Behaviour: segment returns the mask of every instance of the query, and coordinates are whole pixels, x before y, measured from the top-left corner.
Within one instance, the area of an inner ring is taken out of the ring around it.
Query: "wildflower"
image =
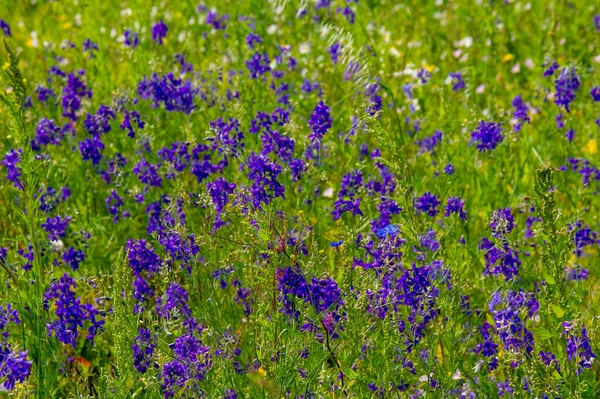
[[[444,173],[448,174],[446,175],[450,175],[454,174],[455,170],[455,169],[452,163],[448,163],[444,168]]]
[[[154,109],[164,104],[165,109],[170,112],[182,112],[189,115],[196,107],[194,103],[199,88],[194,87],[191,81],[178,78],[172,73],[168,73],[161,77],[154,73],[150,79],[146,77],[138,83],[138,95],[144,100],[152,100]],[[138,122],[138,127],[141,128]]]
[[[435,148],[442,141],[443,133],[437,130],[430,136],[425,136],[422,140],[418,140],[414,143],[419,146],[418,154],[423,154],[427,152],[433,153]]]
[[[158,298],[156,306],[156,311],[160,318],[170,319],[177,314],[183,315],[185,320],[191,317],[191,312],[188,305],[188,292],[181,285],[171,282],[162,297]]]
[[[595,86],[590,92],[591,95],[594,102],[600,102],[600,86]]]
[[[151,32],[152,36],[152,40],[158,44],[161,45],[163,44],[163,40],[166,36],[169,29],[162,19],[152,27]]]
[[[428,82],[431,77],[431,76],[430,72],[423,67],[421,67],[418,72],[416,76],[420,79],[420,83],[424,85],[425,84]]]
[[[335,201],[334,205],[334,209],[332,212],[333,220],[338,220],[344,212],[351,212],[354,216],[358,215],[362,216],[363,214],[360,208],[361,199],[357,197],[354,201],[339,199]]]
[[[569,106],[575,97],[575,94],[580,85],[580,81],[579,77],[576,73],[574,67],[565,67],[562,71],[557,79],[555,79],[555,89],[556,91],[554,101],[556,105],[561,106],[569,113]]]
[[[87,40],[83,42],[83,52],[85,53],[89,53],[89,57],[91,58],[95,57],[94,52],[94,51],[98,52],[98,47],[97,43],[92,42],[89,38]]]
[[[247,164],[249,171],[248,178],[254,182],[250,188],[252,204],[256,208],[261,209],[261,203],[269,204],[274,197],[284,197],[285,188],[277,180],[277,176],[281,173],[282,169],[276,162],[271,161],[263,155],[257,155],[253,154],[248,157]]]
[[[35,138],[31,142],[31,146],[34,151],[40,151],[42,146],[44,147],[50,144],[55,145],[60,145],[63,135],[63,133],[59,127],[55,124],[53,120],[49,120],[43,117],[38,124],[36,128],[36,134]]]
[[[66,229],[71,221],[71,217],[63,217],[57,216],[48,218],[41,226],[48,234],[48,240],[53,241],[58,240],[66,236]]]
[[[80,250],[72,247],[68,247],[70,248],[66,251],[65,251],[62,257],[63,261],[74,271],[77,270],[81,262],[85,261],[85,254]]]
[[[570,322],[563,322],[562,324],[564,332],[560,335],[565,335],[567,338],[567,344],[565,348],[569,361],[578,360],[578,365],[581,367],[577,369],[577,374],[581,374],[584,369],[589,369],[591,368],[596,357],[592,350],[590,341],[585,326],[582,327],[580,336],[576,336],[572,331],[573,327]]]
[[[571,268],[565,268],[565,273],[566,279],[572,281],[585,280],[587,279],[589,274],[589,270],[580,266],[577,265]]]
[[[127,29],[124,33],[124,44],[132,49],[135,49],[139,44],[139,34],[130,29]]]
[[[250,49],[254,49],[255,48],[255,44],[259,44],[262,43],[262,38],[259,36],[251,32],[246,36],[246,42]]]
[[[11,28],[10,28],[9,24],[2,19],[0,19],[0,28],[3,32],[5,36],[12,36]]]
[[[250,73],[250,77],[253,79],[259,78],[257,77],[262,76],[271,70],[269,56],[265,53],[255,52],[251,58],[245,62],[247,68]]]
[[[88,333],[86,337],[93,346],[94,338],[98,332],[104,331],[104,320],[97,319],[99,312],[97,308],[89,304],[81,304],[80,298],[76,298],[74,289],[76,288],[75,280],[66,273],[58,280],[53,280],[44,294],[44,308],[49,310],[49,301],[55,301],[56,316],[58,317],[48,324],[49,335],[53,334],[59,341],[65,344],[70,344],[75,348],[77,339],[79,335],[78,328],[83,326],[85,322],[89,324]]]
[[[158,171],[162,164],[155,165],[151,164],[146,161],[145,157],[141,157],[143,158],[133,167],[133,173],[138,176],[138,179],[143,183],[149,185],[147,186],[161,187],[162,183],[162,179],[158,173]]]
[[[438,196],[433,194],[427,191],[423,196],[417,198],[415,202],[414,206],[417,211],[417,214],[423,213],[427,213],[427,215],[431,217],[435,217],[439,211],[438,211],[437,207],[441,204],[440,203]]]
[[[466,86],[461,73],[459,72],[455,72],[453,73],[449,73],[449,76],[453,81],[452,91],[458,91],[464,89],[465,89]]]
[[[505,397],[505,393],[506,395],[507,393],[512,397],[514,393],[514,389],[510,386],[510,382],[507,378],[506,380],[498,382],[497,383],[497,393],[499,397]]]
[[[14,187],[24,191],[24,187],[21,181],[21,175],[22,169],[18,165],[21,161],[22,149],[19,148],[15,151],[14,149],[10,149],[10,151],[6,153],[3,159],[0,163],[7,168],[7,177],[9,181],[13,182]]]
[[[521,263],[517,251],[509,247],[508,244],[504,244],[502,247],[498,247],[491,242],[488,238],[483,238],[480,242],[478,247],[480,251],[484,253],[485,262],[486,262],[483,274],[484,276],[491,275],[496,275],[503,274],[506,281],[507,281],[518,275]]]
[[[471,132],[471,143],[477,142],[477,148],[480,152],[491,151],[495,149],[504,139],[504,136],[502,134],[500,124],[492,122],[486,122],[482,120],[478,126],[475,130]]]
[[[330,46],[329,47],[327,51],[329,54],[331,58],[333,64],[337,64],[342,51],[343,47],[339,42],[335,42],[337,43],[334,43]]]
[[[514,228],[514,218],[511,212],[510,208],[501,208],[491,213],[492,215],[491,220],[489,225],[492,230],[492,236],[496,238],[502,237],[511,232]]]
[[[63,107],[63,116],[69,118],[74,121],[77,121],[77,113],[81,107],[81,102],[85,97],[92,98],[92,93],[77,75],[82,76],[84,75],[84,71],[82,70],[77,73],[79,74],[71,73],[67,75],[67,83],[63,89],[61,102]]]
[[[449,217],[451,213],[457,214],[464,222],[466,219],[466,212],[464,209],[465,201],[458,196],[454,197],[448,197],[448,201],[445,210],[444,217]]]
[[[212,200],[216,213],[215,220],[213,224],[213,230],[216,230],[225,224],[221,217],[225,207],[229,202],[229,195],[233,194],[236,187],[236,183],[229,183],[223,178],[219,178],[211,183],[207,183],[206,187]]]
[[[230,20],[230,16],[227,14],[222,15],[224,16],[219,17],[219,15],[217,11],[213,10],[208,12],[206,18],[205,23],[212,26],[214,30],[225,30],[226,26],[226,21]]]
[[[555,122],[558,130],[564,128],[565,125],[564,118],[563,114],[557,114],[555,118]]]
[[[312,133],[308,136],[313,144],[320,142],[324,134],[331,128],[332,124],[332,120],[330,114],[330,108],[321,100],[318,105],[314,108],[313,112],[309,121],[309,125],[312,129]]]
[[[567,141],[572,142],[574,138],[575,134],[575,131],[572,129],[568,129],[564,136],[567,140]]]
[[[79,145],[79,149],[81,153],[83,161],[91,160],[94,166],[98,165],[102,157],[101,151],[104,151],[105,146],[98,135],[93,137],[84,139]]]
[[[552,76],[553,75],[555,71],[559,69],[559,66],[557,62],[555,61],[548,61],[544,64],[547,65],[547,69],[544,72],[543,77],[545,77]]]
[[[139,374],[144,374],[148,368],[154,365],[157,366],[156,362],[153,361],[153,355],[157,345],[157,336],[152,334],[149,330],[142,328],[138,328],[138,335],[134,340],[134,344],[132,345],[133,357],[133,363]]]
[[[515,110],[513,114],[513,118],[518,121],[517,122],[514,127],[514,132],[520,132],[522,125],[526,122],[530,123],[530,119],[527,113],[529,107],[524,102],[521,96],[519,95],[513,99],[512,104]]]

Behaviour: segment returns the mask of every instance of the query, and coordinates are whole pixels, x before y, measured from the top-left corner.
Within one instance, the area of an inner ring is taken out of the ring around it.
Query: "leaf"
[[[548,330],[543,328],[532,328],[531,330],[537,340],[546,340],[551,338],[555,336]]]
[[[547,284],[552,285],[556,285],[556,281],[554,277],[553,276],[548,274],[544,274],[544,279],[545,279]]]
[[[551,305],[551,307],[554,313],[560,318],[561,318],[564,316],[565,312],[560,306],[555,305]]]

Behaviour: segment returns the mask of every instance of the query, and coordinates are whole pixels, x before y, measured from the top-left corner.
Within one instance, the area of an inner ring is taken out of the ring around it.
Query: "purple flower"
[[[48,219],[41,226],[48,234],[48,240],[52,241],[56,241],[66,236],[66,229],[71,221],[71,217],[67,217],[55,216],[55,217],[46,218]]]
[[[454,174],[455,170],[455,169],[452,163],[448,163],[444,168],[444,173],[448,174],[446,175],[450,175]]]
[[[146,77],[138,83],[138,95],[144,100],[153,100],[152,108],[158,108],[162,103],[168,112],[182,112],[189,114],[196,108],[194,101],[199,89],[193,86],[192,81],[178,78],[172,73],[168,73],[162,77],[154,73],[150,79]]]
[[[225,30],[226,26],[226,21],[230,20],[230,16],[227,14],[222,15],[224,16],[219,17],[219,15],[217,11],[213,10],[208,12],[206,18],[205,23],[212,26],[214,30]]]
[[[477,148],[480,152],[491,151],[495,149],[504,139],[504,136],[502,134],[500,124],[492,122],[486,122],[482,120],[474,131],[471,132],[471,143],[477,143]]]
[[[259,43],[258,44],[262,43],[262,38],[256,34],[255,34],[252,32],[250,32],[246,37],[246,42],[248,45],[250,49],[254,49],[255,45],[255,44]]]
[[[233,194],[236,187],[236,183],[228,183],[225,179],[221,177],[212,182],[207,183],[206,187],[212,200],[216,213],[215,220],[213,224],[213,232],[222,226],[226,223],[221,219],[221,216],[225,207],[229,202],[229,195]]]
[[[137,174],[139,181],[152,187],[161,187],[162,183],[162,179],[158,173],[158,171],[160,168],[161,164],[156,165],[148,163],[143,156],[142,159],[133,167],[132,171],[136,176]]]
[[[285,187],[277,181],[277,176],[281,173],[282,169],[276,162],[272,161],[267,157],[263,155],[255,155],[254,153],[248,157],[247,164],[249,171],[248,178],[254,182],[250,188],[252,205],[257,209],[262,209],[261,204],[269,204],[274,197],[284,197]]]
[[[150,275],[158,273],[162,262],[159,256],[154,251],[152,247],[147,244],[146,240],[141,239],[137,240],[129,239],[126,246],[128,261],[133,273],[136,277],[141,276],[144,272]]]
[[[95,136],[100,136],[103,134],[107,133],[111,130],[110,121],[115,119],[116,115],[114,111],[110,108],[104,105],[100,105],[99,109],[95,115],[87,114],[86,121],[85,119],[84,125],[90,135]]]
[[[85,254],[81,250],[73,248],[74,247],[69,247],[65,252],[62,257],[63,261],[69,266],[70,266],[73,271],[77,270],[81,262],[85,261]]]
[[[455,72],[453,73],[449,73],[449,77],[452,79],[453,83],[452,90],[454,91],[458,91],[464,89],[465,89],[466,86],[461,73],[459,72]]]
[[[417,198],[413,207],[417,210],[417,214],[424,213],[431,217],[435,217],[439,211],[437,209],[440,204],[439,197],[427,191],[423,196]]]
[[[265,53],[255,52],[250,59],[245,61],[246,66],[249,72],[252,79],[255,79],[263,75],[271,70],[269,56]]]
[[[361,198],[357,198],[354,200],[347,200],[339,199],[334,202],[334,209],[332,212],[333,220],[338,220],[344,212],[352,212],[353,216],[359,215],[362,216],[363,214],[360,208]]]
[[[67,77],[67,83],[63,89],[61,102],[63,107],[63,116],[75,121],[77,120],[77,113],[81,107],[81,102],[84,97],[92,98],[92,92],[81,80],[75,73],[70,73]],[[84,72],[82,69],[77,75],[83,76]]]
[[[28,351],[16,352],[11,352],[9,343],[4,343],[0,357],[0,379],[4,380],[2,387],[11,392],[14,389],[16,382],[22,383],[29,377],[32,366],[32,361],[27,360]]]
[[[591,95],[594,102],[600,102],[600,86],[595,86],[590,92]]]
[[[0,163],[7,168],[7,177],[9,181],[13,182],[14,187],[24,191],[24,187],[21,181],[21,175],[22,169],[17,166],[21,161],[22,149],[18,148],[17,151],[13,149],[6,153],[3,159]]]
[[[309,121],[309,125],[312,129],[312,133],[308,136],[313,144],[320,142],[325,133],[332,127],[332,120],[330,114],[330,108],[321,100],[318,105],[314,108]]]
[[[545,67],[547,64],[547,68],[544,72],[543,77],[545,77],[552,76],[554,73],[559,67],[558,63],[555,61],[548,61],[545,63]]]
[[[98,47],[97,43],[92,42],[89,38],[87,40],[83,42],[83,52],[85,53],[89,53],[89,57],[91,58],[95,57],[94,52],[94,51],[98,52]]]
[[[565,269],[565,275],[567,280],[572,281],[585,280],[587,279],[589,274],[589,270],[580,266],[576,265],[575,267]]]
[[[422,140],[418,140],[414,143],[419,146],[418,154],[421,155],[427,152],[433,153],[435,148],[438,144],[442,142],[443,135],[441,131],[436,130],[431,136],[425,136]]]
[[[562,129],[565,125],[564,119],[564,115],[562,114],[557,114],[555,118],[557,129]]]
[[[327,51],[330,55],[333,64],[337,64],[338,62],[339,57],[343,48],[343,44],[342,46],[339,42],[336,42],[329,47]]]
[[[479,244],[479,250],[484,253],[484,256],[486,263],[483,273],[484,276],[491,275],[498,275],[502,273],[507,281],[518,275],[521,263],[517,251],[511,248],[507,244],[502,247],[497,247],[487,238],[483,238]]]
[[[97,319],[99,312],[97,308],[89,304],[81,304],[81,298],[77,298],[74,290],[76,286],[75,280],[66,273],[58,280],[53,280],[44,294],[44,308],[49,309],[49,301],[55,301],[56,314],[57,318],[47,324],[48,332],[48,336],[53,334],[61,343],[70,344],[75,348],[79,334],[78,329],[84,326],[84,323],[89,324],[87,339],[90,341],[93,347],[94,339],[98,332],[104,331],[104,320]]]
[[[444,216],[449,217],[451,213],[457,214],[464,222],[466,219],[466,212],[464,209],[465,201],[460,198],[460,195],[455,197],[448,197],[448,201],[445,210]]]
[[[508,379],[507,379],[502,382],[498,382],[497,385],[497,393],[499,397],[505,397],[505,393],[506,395],[507,393],[512,397],[514,393],[514,389],[510,386],[510,383]]]
[[[600,32],[600,14],[594,16],[593,20],[596,30]],[[1,27],[1,23],[0,25]]]
[[[164,22],[162,19],[159,22],[152,27],[151,32],[152,36],[152,40],[158,44],[161,45],[163,44],[163,40],[166,36],[169,28],[168,27]]]
[[[137,111],[133,111],[125,110],[123,120],[120,126],[121,129],[128,132],[127,135],[130,138],[135,138],[136,134],[133,125],[132,120],[136,124],[138,129],[143,129],[145,126],[145,122],[141,120],[141,116]]]
[[[492,231],[492,236],[496,238],[500,238],[511,232],[514,228],[514,218],[511,212],[511,208],[501,208],[491,213],[491,220],[489,225]]]
[[[2,19],[0,19],[0,28],[3,32],[5,36],[12,36],[11,30],[9,24],[7,23]]]
[[[420,244],[423,248],[427,249],[432,252],[436,252],[440,247],[440,243],[435,238],[436,234],[434,230],[433,229],[429,229],[426,233],[418,235],[419,240]]]
[[[53,120],[49,120],[43,117],[38,124],[36,128],[36,134],[35,138],[31,142],[31,146],[34,151],[40,151],[42,146],[44,147],[50,144],[55,145],[60,145],[61,141],[63,137],[63,131],[55,124]]]
[[[149,329],[139,328],[138,335],[134,340],[134,344],[132,345],[133,357],[133,363],[139,374],[144,374],[150,366],[157,365],[153,360],[153,355],[157,345],[157,336],[152,334]]]
[[[101,151],[103,151],[105,147],[99,136],[95,136],[91,138],[87,138],[80,142],[79,149],[81,153],[83,161],[91,160],[94,166],[98,165],[102,157]]]
[[[184,316],[184,320],[191,317],[191,312],[188,306],[188,292],[181,285],[171,282],[167,288],[164,295],[157,300],[156,309],[157,313],[160,318],[169,319],[173,318],[180,314]]]
[[[512,104],[515,110],[513,114],[513,118],[518,121],[517,122],[514,127],[514,132],[520,132],[522,125],[526,122],[530,123],[530,119],[527,113],[529,107],[525,103],[520,95],[518,95],[513,99]]]
[[[113,217],[113,223],[116,223],[119,219],[119,210],[123,205],[123,198],[119,196],[115,190],[113,190],[110,195],[106,198],[105,202],[106,206],[110,213]]]
[[[577,91],[580,85],[580,79],[575,70],[575,67],[565,67],[560,74],[559,77],[555,79],[555,89],[556,91],[554,101],[556,105],[561,106],[569,113],[569,106],[574,99]]]
[[[566,335],[567,339],[567,344],[565,348],[569,361],[578,360],[578,365],[581,367],[577,370],[577,374],[580,374],[585,369],[589,369],[591,368],[596,357],[592,350],[590,341],[585,327],[582,327],[580,336],[576,336],[573,332],[573,327],[570,323],[564,322],[563,323],[564,332],[562,334]]]
[[[139,34],[134,31],[131,29],[127,29],[124,33],[124,44],[132,49],[135,49],[139,44]]]
[[[417,74],[417,76],[420,80],[421,84],[426,84],[431,77],[431,76],[430,72],[423,67],[421,67]]]
[[[567,140],[567,141],[572,142],[574,138],[575,134],[575,131],[572,129],[568,129],[570,130],[567,130],[564,136]]]

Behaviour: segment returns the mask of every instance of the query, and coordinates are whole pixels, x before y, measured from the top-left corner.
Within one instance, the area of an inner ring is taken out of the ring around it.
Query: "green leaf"
[[[551,307],[554,313],[560,318],[561,318],[564,316],[565,312],[560,306],[555,305],[551,305]]]
[[[554,277],[548,274],[544,274],[544,279],[545,279],[547,284],[552,285],[556,285],[556,281]]]
[[[543,328],[532,328],[531,330],[537,340],[546,340],[551,338],[555,336],[548,330]]]

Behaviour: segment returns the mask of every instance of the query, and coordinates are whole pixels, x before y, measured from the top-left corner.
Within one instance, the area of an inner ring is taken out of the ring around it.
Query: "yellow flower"
[[[511,54],[507,54],[503,56],[502,61],[504,63],[506,63],[514,59],[515,57],[515,56]]]
[[[590,154],[595,154],[597,151],[597,141],[594,139],[592,139],[588,141],[588,142],[582,150],[583,150],[583,152]]]

